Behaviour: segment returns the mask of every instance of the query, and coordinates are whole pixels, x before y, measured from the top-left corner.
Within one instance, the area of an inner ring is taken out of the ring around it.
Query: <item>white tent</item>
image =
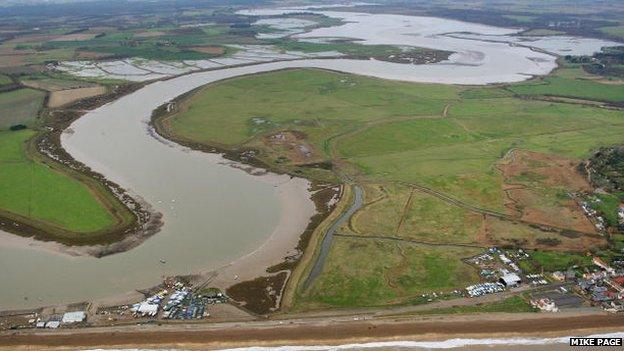
[[[517,274],[513,273],[509,273],[504,275],[500,278],[500,280],[505,286],[510,287],[516,286],[520,284],[521,280],[521,279]]]
[[[84,321],[86,319],[86,315],[84,311],[77,311],[73,312],[68,312],[63,315],[61,323],[65,324],[72,323],[76,323]]]

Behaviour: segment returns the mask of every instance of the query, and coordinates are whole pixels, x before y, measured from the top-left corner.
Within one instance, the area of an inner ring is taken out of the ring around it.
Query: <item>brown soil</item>
[[[96,37],[97,33],[76,33],[72,34],[62,35],[51,40],[49,41],[81,41],[90,40]]]
[[[561,192],[573,193],[588,192],[592,190],[591,186],[587,181],[577,170],[577,162],[563,157],[522,150],[513,150],[507,155],[505,163],[500,163],[498,167],[504,178],[503,189],[507,197],[505,205],[510,213],[526,221],[550,225],[561,228],[567,228],[589,233],[595,233],[595,227],[585,215],[574,199],[564,196],[554,200],[547,193],[557,189]],[[556,205],[551,204],[555,201]]]
[[[487,246],[510,247],[520,247],[526,249],[537,249],[553,251],[573,252],[586,252],[589,248],[596,247],[603,247],[607,244],[605,238],[599,235],[584,235],[573,233],[549,230],[548,228],[518,222],[516,223],[486,215],[483,225],[478,235],[478,242],[482,245]]]
[[[102,53],[89,51],[77,50],[75,54],[75,59],[78,60],[83,60],[102,59],[112,55],[106,53]]]
[[[30,34],[28,35],[24,35],[7,41],[7,43],[12,44],[20,43],[39,42],[44,42],[51,41],[60,36],[59,35],[43,34]]]
[[[225,48],[218,46],[198,46],[196,47],[192,47],[191,49],[195,51],[212,55],[221,55],[225,53]]]
[[[25,64],[27,59],[33,54],[26,52],[19,52],[3,50],[0,50],[0,68],[7,67],[12,67],[21,66]]]
[[[64,90],[54,91],[50,94],[48,101],[48,107],[54,108],[55,107],[59,107],[82,99],[96,96],[104,94],[106,92],[106,88],[102,86],[93,86],[95,87],[90,87],[71,89]]]

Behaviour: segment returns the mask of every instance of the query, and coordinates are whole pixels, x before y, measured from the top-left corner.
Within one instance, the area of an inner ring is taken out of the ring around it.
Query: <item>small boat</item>
[[[160,259],[160,263],[165,264],[166,262],[166,260],[162,259]]]

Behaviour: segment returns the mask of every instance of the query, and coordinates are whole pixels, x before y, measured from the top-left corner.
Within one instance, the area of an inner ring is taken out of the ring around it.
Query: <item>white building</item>
[[[77,311],[73,312],[68,312],[64,314],[61,321],[63,324],[78,323],[83,321],[86,319],[86,315],[84,311]]]
[[[512,287],[519,286],[521,282],[521,279],[517,274],[513,273],[509,273],[504,275],[500,278],[500,282],[506,286],[507,287]]]

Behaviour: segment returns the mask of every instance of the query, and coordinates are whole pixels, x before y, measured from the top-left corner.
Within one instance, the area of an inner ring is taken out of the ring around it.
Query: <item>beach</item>
[[[356,320],[345,318],[288,319],[245,322],[151,325],[135,325],[104,328],[92,328],[69,330],[58,330],[53,333],[41,331],[23,331],[0,334],[0,350],[82,350],[103,348],[108,349],[160,349],[205,350],[251,347],[271,347],[289,345],[309,346],[316,345],[342,345],[368,343],[391,343],[368,345],[393,348],[398,346],[397,342],[419,342],[434,342],[433,346],[440,342],[455,339],[531,339],[533,344],[542,339],[624,332],[624,320],[621,316],[603,313],[582,314],[574,313],[546,314],[525,313],[521,314],[494,314],[416,317],[399,317],[365,320]],[[458,342],[459,346],[474,347],[475,342]],[[416,347],[422,344],[412,344]]]

